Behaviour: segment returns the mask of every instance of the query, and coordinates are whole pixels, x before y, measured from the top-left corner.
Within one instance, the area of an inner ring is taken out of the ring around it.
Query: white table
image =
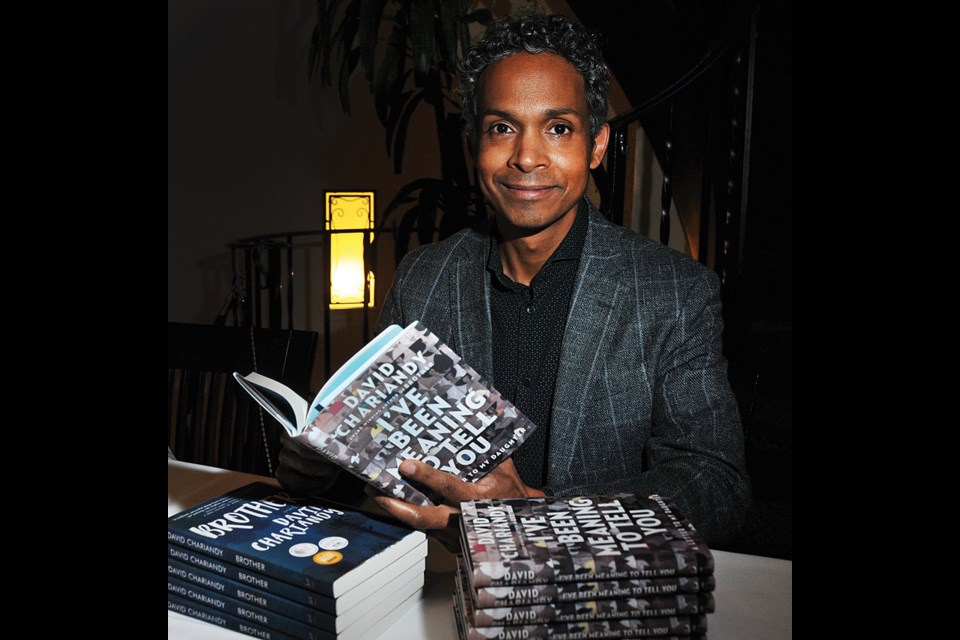
[[[789,640],[792,636],[792,562],[783,560],[714,550],[716,584],[716,612],[708,615],[708,640]],[[381,635],[381,640],[455,640],[457,636],[451,601],[456,558],[438,542],[430,538],[423,599]],[[270,478],[175,461],[168,461],[168,516],[201,502],[253,481],[277,482]],[[238,640],[247,636],[168,611],[168,639]]]

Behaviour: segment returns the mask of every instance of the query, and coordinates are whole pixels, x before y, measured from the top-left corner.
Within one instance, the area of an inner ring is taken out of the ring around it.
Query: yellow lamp
[[[364,264],[364,250],[368,240],[365,236],[369,233],[369,242],[373,241],[374,215],[374,192],[337,192],[327,191],[326,196],[325,218],[330,244],[330,286],[329,309],[355,309],[373,305],[374,295],[374,276],[372,266]]]

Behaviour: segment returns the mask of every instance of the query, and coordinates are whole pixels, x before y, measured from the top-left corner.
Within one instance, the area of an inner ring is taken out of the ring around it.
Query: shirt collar
[[[567,234],[542,267],[541,271],[553,262],[561,260],[578,260],[582,253],[587,235],[589,212],[586,198],[581,198],[574,222]],[[499,252],[499,244],[495,220],[489,235],[488,254],[486,268],[494,274],[503,284],[509,284],[509,279],[504,275]]]

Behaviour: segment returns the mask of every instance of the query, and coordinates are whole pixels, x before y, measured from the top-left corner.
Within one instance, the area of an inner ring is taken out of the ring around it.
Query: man
[[[607,68],[592,37],[581,27],[560,16],[527,15],[498,21],[464,58],[460,79],[464,116],[483,192],[495,215],[488,228],[465,230],[441,242],[419,247],[401,261],[378,327],[420,320],[483,375],[539,427],[519,450],[477,483],[469,483],[412,459],[401,464],[400,472],[444,495],[444,504],[422,508],[380,494],[374,498],[385,511],[420,529],[441,529],[455,524],[459,501],[479,498],[633,491],[671,496],[711,545],[724,542],[737,532],[750,501],[739,415],[727,378],[720,338],[722,326],[717,276],[695,261],[605,220],[584,197],[590,169],[599,165],[607,146],[606,103]],[[294,489],[311,473],[308,456],[286,445],[277,478]]]

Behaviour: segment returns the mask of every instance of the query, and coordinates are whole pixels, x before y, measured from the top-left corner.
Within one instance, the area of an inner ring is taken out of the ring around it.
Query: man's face
[[[586,188],[589,170],[599,165],[606,147],[609,129],[606,124],[595,139],[590,136],[589,115],[583,78],[566,60],[553,54],[516,53],[492,65],[481,77],[478,93],[477,165],[482,190],[487,200],[497,211],[502,231],[530,235],[545,229],[560,220],[572,225],[580,199]]]

